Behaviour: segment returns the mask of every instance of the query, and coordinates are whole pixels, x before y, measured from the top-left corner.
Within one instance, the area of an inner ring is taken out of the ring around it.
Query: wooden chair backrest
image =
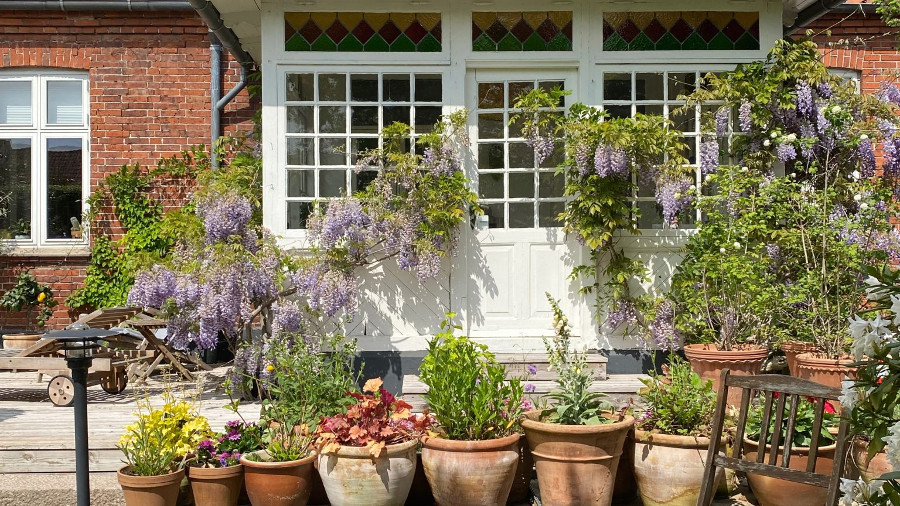
[[[842,417],[835,443],[834,465],[830,474],[815,473],[820,435],[827,401],[834,401],[842,394],[840,390],[802,379],[783,375],[761,375],[745,376],[731,375],[729,369],[724,369],[721,374],[720,389],[717,394],[717,403],[712,426],[711,441],[720,441],[723,435],[729,389],[736,388],[742,389],[737,421],[733,455],[729,457],[719,455],[716,445],[710,445],[698,506],[708,506],[713,498],[716,468],[721,467],[827,488],[826,506],[833,506],[837,504],[849,423]],[[800,398],[815,399],[815,414],[807,466],[805,470],[789,469],[796,417]],[[758,450],[755,461],[746,461],[742,459],[743,444],[751,398],[757,392],[764,402]],[[773,403],[775,416],[771,443],[767,446],[769,423],[773,414]],[[780,428],[784,425],[786,429],[783,439]],[[788,409],[787,419],[784,418],[786,405]]]

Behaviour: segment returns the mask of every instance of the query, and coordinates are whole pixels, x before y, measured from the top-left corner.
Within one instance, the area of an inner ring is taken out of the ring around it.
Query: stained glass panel
[[[573,46],[572,11],[529,11],[525,12],[472,12],[472,46],[474,51],[571,51]]]
[[[759,50],[759,12],[700,11],[675,11],[671,12],[603,12],[603,51],[702,50]]]
[[[350,12],[286,12],[284,16],[285,22],[285,51],[345,52],[438,52],[442,51],[441,34],[441,13],[372,13]]]

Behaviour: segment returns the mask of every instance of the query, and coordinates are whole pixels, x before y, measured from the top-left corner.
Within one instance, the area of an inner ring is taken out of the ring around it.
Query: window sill
[[[91,250],[90,245],[86,243],[75,243],[71,244],[56,244],[48,246],[22,245],[10,244],[8,250],[0,254],[0,256],[19,258],[27,257],[32,258],[86,258],[90,256]]]

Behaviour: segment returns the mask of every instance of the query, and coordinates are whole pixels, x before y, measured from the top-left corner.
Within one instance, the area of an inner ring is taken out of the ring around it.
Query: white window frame
[[[639,105],[662,106],[664,116],[669,117],[670,111],[685,103],[673,97],[668,97],[669,89],[667,82],[668,73],[695,73],[698,79],[709,72],[725,72],[735,69],[736,63],[710,63],[698,62],[694,64],[669,64],[661,62],[654,64],[634,64],[630,65],[614,64],[596,65],[594,82],[597,107],[604,108],[608,106],[630,106],[633,117]],[[631,100],[605,100],[604,89],[604,73],[617,74],[631,74]],[[636,74],[646,74],[663,73],[663,99],[637,99]],[[685,133],[685,138],[693,144],[694,162],[689,164],[695,168],[695,188],[699,189],[702,181],[699,169],[699,151],[701,139],[701,110],[698,106],[694,113],[694,131]],[[666,235],[691,233],[694,225],[670,228],[663,224],[649,228],[640,228],[643,235]],[[655,202],[655,195],[639,196],[639,189],[628,200],[633,203],[646,202]],[[694,219],[697,223],[702,217],[699,210],[695,209]],[[632,175],[634,182],[639,183],[636,172]],[[705,106],[705,110],[712,106]]]
[[[28,125],[0,125],[0,138],[8,139],[13,138],[31,139],[32,145],[31,168],[31,233],[28,239],[10,239],[6,240],[13,248],[13,253],[51,252],[56,249],[69,251],[74,247],[88,248],[87,228],[82,224],[82,238],[49,238],[47,227],[49,196],[49,183],[47,175],[47,140],[52,139],[82,139],[81,180],[82,216],[87,210],[87,199],[90,193],[90,170],[89,77],[87,72],[54,70],[50,69],[30,72],[0,72],[0,82],[11,81],[27,81],[31,83],[32,95],[32,122]],[[48,124],[48,83],[53,81],[76,81],[81,83],[82,97],[82,113],[81,124]]]
[[[425,106],[435,106],[440,105],[442,114],[447,114],[450,110],[447,99],[448,83],[448,67],[440,65],[413,65],[409,66],[387,65],[332,65],[279,65],[277,73],[277,122],[276,163],[271,173],[274,184],[268,187],[264,200],[270,202],[264,209],[264,224],[277,235],[281,237],[285,245],[298,245],[302,248],[307,236],[306,228],[288,229],[287,224],[288,201],[307,200],[311,199],[295,197],[288,197],[287,175],[288,171],[287,156],[287,138],[293,134],[287,134],[287,106],[295,102],[287,102],[286,78],[288,74],[342,74],[419,74],[442,75],[442,103],[428,102]],[[376,134],[350,134],[350,118],[349,113],[346,118],[347,124],[347,133],[333,135],[316,133],[314,137],[329,137],[342,136],[351,138],[355,136],[379,138],[380,132]],[[339,169],[346,168],[339,166],[314,166],[305,167],[316,171],[315,180],[317,185],[320,170]],[[321,102],[314,100],[314,121],[318,123],[319,105],[331,105],[333,102]],[[379,124],[382,116],[382,107],[391,103],[383,100],[383,96],[378,96]],[[410,103],[398,102],[402,106],[416,104],[413,95]],[[369,106],[376,103],[360,102],[361,106]],[[344,104],[354,104],[348,98]],[[382,89],[379,77],[379,94]],[[349,167],[353,165],[354,160],[350,159]],[[319,201],[328,200],[324,196]]]

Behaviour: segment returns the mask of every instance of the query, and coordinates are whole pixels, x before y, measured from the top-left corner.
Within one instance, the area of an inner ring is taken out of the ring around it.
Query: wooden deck
[[[35,372],[0,372],[0,470],[0,474],[13,473],[74,473],[74,417],[72,408],[57,407],[50,403],[47,394],[47,377],[38,384]],[[129,386],[121,395],[110,395],[97,386],[88,387],[88,402],[90,463],[92,472],[113,472],[122,466],[122,454],[115,446],[125,426],[133,421],[137,396],[147,394],[157,407],[167,384],[157,376],[135,390]],[[184,395],[196,400],[200,413],[208,417],[213,430],[221,430],[227,420],[237,419],[237,415],[223,407],[229,400],[222,390],[222,384],[227,368],[221,367],[201,374],[196,383],[177,382],[172,381],[168,387],[178,395]],[[258,419],[259,403],[243,403],[240,411],[248,421]]]

